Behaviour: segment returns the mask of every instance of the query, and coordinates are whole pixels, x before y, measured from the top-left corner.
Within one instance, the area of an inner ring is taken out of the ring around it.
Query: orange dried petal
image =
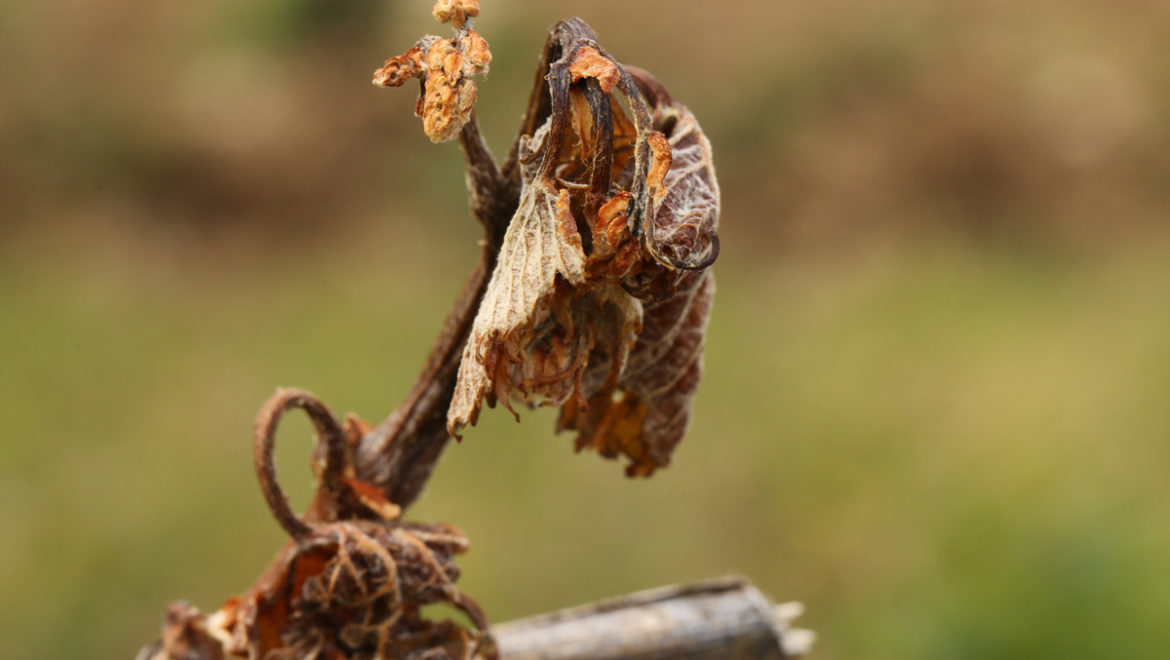
[[[372,84],[385,87],[396,87],[400,86],[410,79],[421,77],[425,75],[426,67],[423,62],[423,51],[421,45],[416,45],[404,54],[387,59],[383,65],[373,73]]]
[[[621,78],[621,72],[613,61],[601,54],[595,47],[585,47],[578,50],[569,68],[573,83],[587,77],[597,79],[603,92],[608,94]]]

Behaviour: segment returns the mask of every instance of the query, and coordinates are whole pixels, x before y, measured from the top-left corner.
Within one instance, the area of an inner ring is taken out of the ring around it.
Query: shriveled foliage
[[[561,406],[558,428],[578,431],[577,448],[591,447],[607,457],[628,456],[630,475],[647,475],[667,463],[685,431],[702,367],[702,346],[715,283],[709,267],[718,255],[717,225],[720,199],[709,144],[690,111],[673,100],[650,73],[622,66],[599,46],[591,29],[578,18],[556,25],[545,48],[522,130],[514,149],[520,197],[462,356],[454,399],[448,413],[448,428],[453,435],[477,419],[482,403]]]
[[[144,660],[246,658],[492,658],[495,654],[486,617],[474,600],[454,585],[459,573],[453,558],[468,549],[467,538],[448,524],[405,523],[400,516],[421,491],[449,437],[476,420],[483,403],[561,406],[558,428],[578,431],[577,447],[629,458],[628,474],[644,476],[665,465],[685,431],[702,366],[702,346],[714,288],[710,266],[718,255],[717,225],[720,200],[708,143],[692,115],[647,72],[623,66],[602,49],[591,29],[578,18],[558,23],[546,44],[519,137],[504,167],[497,166],[479,133],[473,109],[477,91],[473,77],[485,73],[492,57],[487,43],[470,25],[480,9],[476,0],[439,0],[432,14],[457,30],[452,40],[429,35],[375,71],[374,84],[395,87],[417,78],[421,84],[416,111],[432,141],[459,140],[467,159],[471,211],[485,228],[483,257],[453,309],[414,388],[397,410],[376,427],[351,416],[343,425],[323,403],[301,390],[281,390],[262,408],[255,427],[254,456],[262,492],[275,518],[292,538],[254,585],[209,616],[182,602],[169,607],[162,639],[139,654]],[[277,481],[272,454],[277,421],[290,407],[306,410],[318,434],[312,461],[318,489],[304,516],[293,513]],[[422,607],[445,603],[465,613],[472,626],[425,618]]]

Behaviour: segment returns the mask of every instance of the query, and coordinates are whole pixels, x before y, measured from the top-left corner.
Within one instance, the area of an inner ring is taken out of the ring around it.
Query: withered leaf
[[[539,395],[562,403],[573,391],[584,367],[581,357],[583,333],[576,332],[579,319],[574,319],[568,300],[573,287],[585,284],[585,255],[570,207],[568,190],[555,191],[550,181],[536,180],[524,187],[516,214],[505,235],[500,256],[472,328],[471,337],[465,346],[456,392],[447,419],[452,433],[475,420],[485,394],[510,406],[512,393],[526,400]]]
[[[543,62],[537,85],[548,83],[548,94],[535,92],[515,159],[523,192],[464,351],[447,425],[452,434],[475,422],[482,402],[563,406],[557,428],[578,430],[577,448],[592,447],[607,457],[627,456],[630,475],[647,475],[666,464],[685,431],[702,369],[702,347],[714,289],[710,266],[717,255],[718,190],[709,145],[689,110],[673,101],[657,81],[638,69],[632,74],[600,49],[589,27],[575,19],[557,25],[545,56],[559,58]],[[611,96],[616,88],[625,95],[632,117]]]

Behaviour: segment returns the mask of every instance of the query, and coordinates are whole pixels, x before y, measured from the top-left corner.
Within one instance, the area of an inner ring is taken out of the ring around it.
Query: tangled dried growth
[[[267,505],[291,539],[253,586],[209,616],[182,602],[169,607],[162,639],[139,654],[144,660],[246,658],[491,658],[495,653],[486,618],[476,602],[457,588],[454,556],[469,548],[465,536],[446,524],[403,523],[400,513],[418,497],[449,437],[476,420],[483,403],[560,406],[558,428],[577,431],[577,447],[629,458],[627,474],[645,476],[666,464],[685,431],[702,366],[702,346],[713,295],[719,197],[709,145],[689,109],[675,101],[649,73],[622,65],[602,49],[591,29],[580,19],[563,20],[549,34],[517,143],[501,168],[488,151],[475,121],[476,76],[487,72],[491,50],[470,24],[479,11],[477,0],[439,0],[432,14],[457,30],[453,39],[427,36],[374,72],[374,84],[395,87],[417,77],[422,85],[416,111],[432,141],[458,140],[466,156],[471,211],[485,229],[484,254],[449,317],[411,393],[384,422],[374,427],[351,415],[343,425],[325,405],[303,390],[281,390],[260,410],[253,440],[257,474]],[[293,513],[277,481],[272,453],[278,419],[291,407],[306,411],[318,433],[313,458],[317,493],[303,517]],[[421,608],[444,603],[465,613],[472,627],[426,618]]]
[[[356,479],[353,462],[352,439],[331,411],[308,392],[288,389],[278,391],[261,410],[256,423],[254,446],[257,472],[266,501],[277,521],[292,538],[254,585],[209,616],[182,602],[169,607],[162,640],[138,656],[144,660],[229,658],[464,658],[493,656],[490,638],[486,637],[487,619],[479,605],[454,585],[459,573],[453,558],[470,547],[465,536],[450,525],[406,523],[398,519],[399,508],[387,501],[379,488]],[[317,482],[317,494],[303,519],[292,512],[276,478],[272,452],[278,420],[291,407],[305,410],[318,433],[313,463]],[[423,616],[421,607],[444,602],[464,612],[476,627],[470,631],[450,621],[435,622]]]

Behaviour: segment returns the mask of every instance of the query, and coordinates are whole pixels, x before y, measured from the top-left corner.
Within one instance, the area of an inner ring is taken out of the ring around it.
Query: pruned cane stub
[[[577,430],[577,448],[593,448],[606,457],[627,456],[629,475],[647,475],[666,464],[684,434],[702,369],[702,348],[714,290],[711,266],[718,254],[719,192],[708,142],[691,112],[673,99],[650,73],[621,65],[600,47],[592,30],[578,18],[558,23],[547,42],[520,136],[503,173],[519,183],[519,203],[503,238],[496,263],[463,351],[454,397],[448,412],[448,431],[454,435],[477,420],[482,404],[560,406],[558,430]]]

